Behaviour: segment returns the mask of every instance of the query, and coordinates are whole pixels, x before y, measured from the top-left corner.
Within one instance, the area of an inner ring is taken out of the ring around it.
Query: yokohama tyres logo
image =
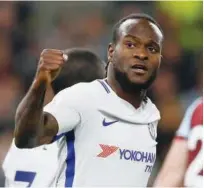
[[[131,149],[120,148],[116,146],[111,145],[99,144],[101,151],[97,156],[97,157],[104,158],[104,159],[108,157],[117,152],[117,155],[113,157],[116,159],[128,161],[143,163],[144,165],[144,172],[150,173],[151,172],[156,159],[156,155],[155,148],[151,151],[143,151]]]
[[[102,144],[99,144],[102,150],[103,151],[96,156],[99,157],[105,158],[109,156],[118,150],[119,147],[106,145]]]

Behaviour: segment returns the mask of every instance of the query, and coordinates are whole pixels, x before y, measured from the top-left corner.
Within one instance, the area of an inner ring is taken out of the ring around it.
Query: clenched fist
[[[36,79],[40,81],[45,81],[48,83],[49,83],[55,79],[58,75],[59,74],[62,67],[65,61],[67,61],[68,57],[66,54],[63,54],[63,51],[54,49],[46,49],[44,50],[43,50],[40,56],[40,58],[37,70]]]

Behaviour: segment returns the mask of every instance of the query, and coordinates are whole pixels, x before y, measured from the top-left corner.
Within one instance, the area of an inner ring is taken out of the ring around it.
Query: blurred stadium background
[[[154,177],[161,165],[171,142],[173,136],[180,123],[186,108],[203,90],[203,51],[203,1],[198,1],[178,2],[174,1],[170,2],[161,1],[127,2],[62,2],[7,2],[0,2],[0,163],[1,165],[11,142],[14,125],[14,115],[17,105],[27,90],[32,81],[36,68],[38,58],[43,48],[50,48],[65,49],[71,47],[87,47],[98,53],[102,59],[106,60],[106,51],[108,43],[111,38],[111,29],[114,23],[119,19],[131,13],[143,12],[151,15],[160,23],[165,35],[162,63],[160,73],[156,81],[148,93],[155,102],[160,110],[162,118],[159,124],[158,131],[158,151],[157,162],[154,167],[154,172],[149,184],[151,186]],[[0,167],[0,186],[4,186],[4,175]]]

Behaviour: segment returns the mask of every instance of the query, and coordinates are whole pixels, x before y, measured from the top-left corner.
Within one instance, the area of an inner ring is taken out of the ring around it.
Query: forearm
[[[58,124],[55,118],[51,114],[43,115],[43,107],[45,94],[47,85],[56,78],[60,71],[64,62],[63,52],[61,50],[49,49],[45,49],[41,53],[37,70],[35,79],[31,87],[26,95],[22,101],[19,105],[16,112],[15,121],[15,143],[17,147],[22,148],[29,148],[38,146],[46,143],[50,143],[55,135],[57,134],[58,130]]]
[[[162,169],[160,173],[154,183],[154,187],[166,187],[164,186],[171,187],[181,187],[183,184],[183,172],[180,171],[180,169],[173,169],[170,167],[167,169]]]
[[[173,187],[177,187],[182,186],[183,181],[185,172],[186,171],[187,157],[187,142],[184,140],[174,140],[168,153],[165,160],[163,165],[155,181],[154,186],[157,187],[162,187],[166,186]]]
[[[46,82],[44,81],[35,80],[32,85],[28,92],[19,105],[16,112],[15,121],[15,142],[18,148],[28,148],[33,147],[37,145],[38,139],[43,133],[43,106],[46,88]]]

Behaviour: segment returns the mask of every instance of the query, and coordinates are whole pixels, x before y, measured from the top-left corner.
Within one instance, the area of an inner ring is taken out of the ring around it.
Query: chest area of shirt
[[[91,149],[89,153],[100,160],[105,158],[110,159],[122,161],[133,161],[137,162],[153,164],[155,160],[156,156],[156,148],[157,142],[155,141],[156,137],[156,126],[153,124],[135,124],[124,121],[110,116],[106,116],[100,113],[96,113],[91,115],[85,122],[82,126],[82,129],[76,134],[80,140],[79,144],[80,143],[86,143]]]
[[[82,130],[83,130],[85,135],[91,135],[92,138],[101,141],[111,142],[125,145],[126,143],[129,145],[138,146],[138,147],[147,145],[148,146],[155,144],[155,141],[157,133],[157,129],[155,125],[156,124],[151,123],[147,124],[143,124],[128,122],[119,118],[106,115],[100,113],[96,113],[91,115],[90,116],[90,117],[86,119],[86,120],[82,126]]]

